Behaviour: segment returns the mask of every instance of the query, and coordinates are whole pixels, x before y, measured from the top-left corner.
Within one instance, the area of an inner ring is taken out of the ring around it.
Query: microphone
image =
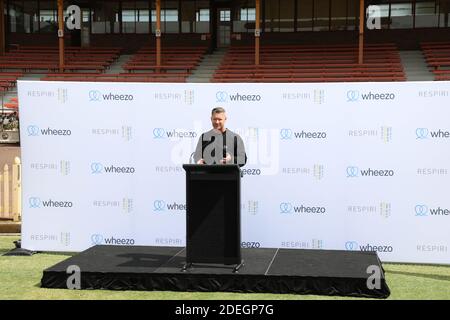
[[[195,152],[191,153],[191,154],[189,158],[189,164],[194,164],[194,156]]]

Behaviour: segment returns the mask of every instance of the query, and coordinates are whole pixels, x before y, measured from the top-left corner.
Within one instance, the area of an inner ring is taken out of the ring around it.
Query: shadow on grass
[[[424,278],[432,279],[442,281],[450,281],[450,276],[441,275],[437,275],[420,273],[409,272],[397,271],[386,271],[386,274],[397,274],[402,275],[419,277]]]
[[[12,250],[14,248],[9,248],[11,249],[0,249],[0,256],[1,256],[6,253]]]

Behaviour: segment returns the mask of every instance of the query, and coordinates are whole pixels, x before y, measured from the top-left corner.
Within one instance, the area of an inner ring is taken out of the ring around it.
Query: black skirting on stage
[[[307,294],[318,295],[337,295],[358,297],[387,298],[390,292],[385,280],[383,268],[376,252],[326,250],[278,249],[261,248],[257,249],[241,249],[245,265],[237,273],[233,273],[233,266],[196,264],[185,273],[181,270],[185,262],[185,248],[175,247],[129,246],[106,246],[102,245],[93,247],[44,270],[41,285],[46,288],[67,288],[67,281],[71,274],[66,272],[70,266],[78,266],[80,270],[81,289],[136,290],[163,291],[234,292],[245,293]]]

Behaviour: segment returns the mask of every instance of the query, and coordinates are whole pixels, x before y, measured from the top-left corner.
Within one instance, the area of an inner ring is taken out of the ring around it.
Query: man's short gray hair
[[[220,107],[215,107],[217,108],[213,108],[211,114],[212,115],[214,115],[216,113],[224,113],[226,112],[224,108]]]

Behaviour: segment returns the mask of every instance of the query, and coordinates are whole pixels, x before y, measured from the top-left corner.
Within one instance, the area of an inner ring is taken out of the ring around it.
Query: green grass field
[[[196,293],[131,291],[85,290],[71,290],[47,289],[39,288],[43,270],[63,260],[67,259],[70,255],[42,253],[31,256],[3,256],[3,254],[14,248],[13,240],[18,240],[19,236],[0,236],[0,300],[15,299],[27,300],[32,299],[103,299],[153,299],[188,300],[192,299],[203,300],[226,300],[230,299],[237,300],[292,300],[353,299],[346,297],[337,297],[307,295],[261,294],[215,293]],[[386,263],[382,265],[386,272],[386,279],[391,292],[389,299],[419,299],[423,300],[432,299],[450,299],[450,266],[411,265]]]

